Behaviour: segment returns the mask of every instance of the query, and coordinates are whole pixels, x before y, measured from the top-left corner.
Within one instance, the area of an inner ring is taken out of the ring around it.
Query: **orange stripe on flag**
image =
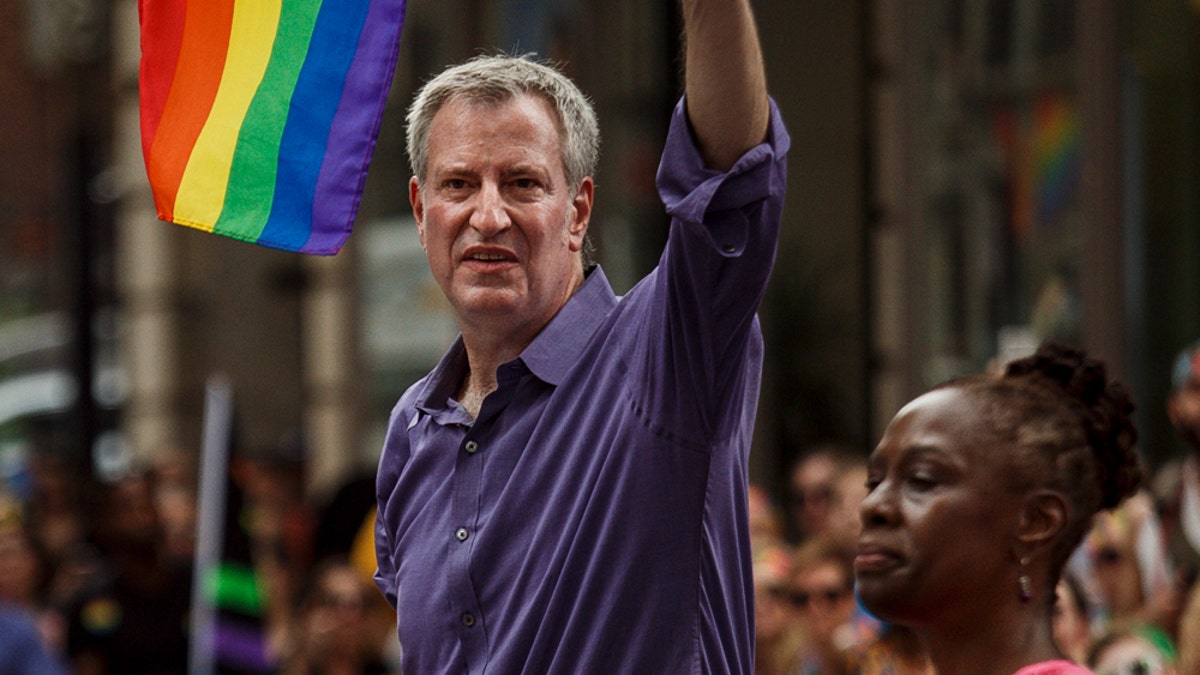
[[[147,169],[159,215],[164,220],[172,221],[176,194],[194,144],[209,114],[220,83],[228,48],[235,0],[190,0],[187,4],[180,55],[158,128],[147,157]]]

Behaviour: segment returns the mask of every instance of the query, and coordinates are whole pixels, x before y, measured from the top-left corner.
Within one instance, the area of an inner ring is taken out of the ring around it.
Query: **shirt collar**
[[[557,386],[581,355],[592,336],[617,303],[617,299],[602,269],[598,265],[588,275],[581,286],[521,354],[520,358],[534,375],[550,385]]]
[[[617,303],[616,297],[601,267],[596,266],[568,301],[518,357],[535,376],[553,386],[557,386],[580,356],[591,337]],[[447,408],[447,402],[457,394],[457,388],[466,374],[468,366],[466,351],[460,334],[428,377],[416,402],[416,407],[424,412],[432,414]]]
[[[427,377],[415,404],[418,409],[425,413],[437,416],[439,412],[448,410],[449,401],[457,394],[457,388],[468,371],[468,361],[461,333]],[[464,410],[462,413],[469,421],[469,417]],[[450,422],[455,420],[444,420]]]

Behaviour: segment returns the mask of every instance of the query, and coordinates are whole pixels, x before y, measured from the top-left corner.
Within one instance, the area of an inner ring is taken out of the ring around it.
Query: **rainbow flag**
[[[139,0],[142,56],[139,79],[143,152],[158,214],[162,220],[276,248],[314,254],[335,254],[352,229],[396,61],[407,0]]]
[[[1024,239],[1038,227],[1052,227],[1074,204],[1080,168],[1082,146],[1078,113],[1074,104],[1065,93],[1048,91],[1029,102],[1027,111],[1019,111],[1016,107],[1005,105],[995,110],[992,119],[994,132],[1006,164],[1012,232],[1019,239]]]

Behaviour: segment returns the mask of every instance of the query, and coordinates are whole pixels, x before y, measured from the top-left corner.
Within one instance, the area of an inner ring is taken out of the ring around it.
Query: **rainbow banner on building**
[[[158,214],[162,220],[284,250],[327,255],[338,252],[351,231],[395,66],[407,0],[139,0],[142,56],[139,81],[143,152]]]

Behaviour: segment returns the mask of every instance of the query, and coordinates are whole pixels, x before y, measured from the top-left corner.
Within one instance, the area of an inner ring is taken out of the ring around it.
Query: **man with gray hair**
[[[584,249],[593,202],[598,136],[592,105],[560,72],[525,57],[482,57],[445,71],[422,88],[409,114],[410,202],[432,273],[456,314],[460,335],[433,371],[406,391],[393,410],[377,476],[377,584],[397,612],[405,673],[748,673],[753,671],[753,602],[747,515],[747,462],[761,374],[762,338],[755,314],[773,265],[783,200],[788,136],[766,90],[762,58],[749,0],[683,0],[686,96],[675,109],[658,176],[660,194],[672,222],[667,244],[656,269],[619,299],[600,268],[585,260]]]

